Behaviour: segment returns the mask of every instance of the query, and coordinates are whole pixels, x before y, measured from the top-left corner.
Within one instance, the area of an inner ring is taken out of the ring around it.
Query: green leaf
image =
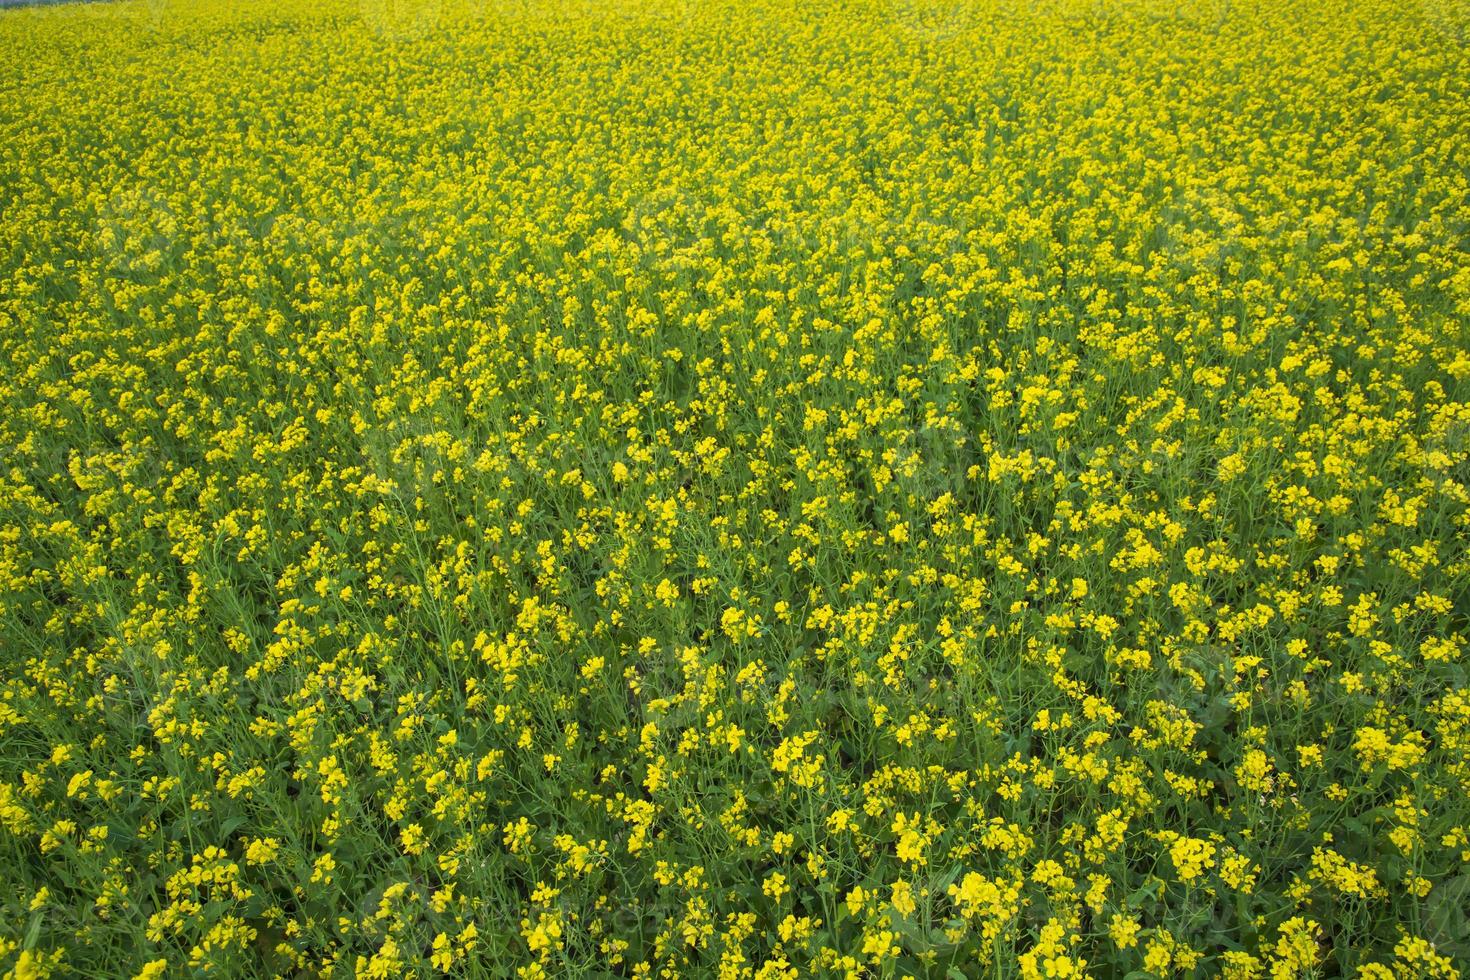
[[[1463,873],[1433,888],[1426,905],[1429,935],[1438,943],[1449,943],[1470,938],[1470,916],[1466,910],[1470,908],[1470,874]]]
[[[248,823],[248,817],[241,815],[237,815],[224,821],[220,829],[220,836],[224,838],[228,838]]]
[[[38,941],[44,917],[42,913],[38,911],[31,916],[23,942],[23,950],[30,950],[34,948]]]

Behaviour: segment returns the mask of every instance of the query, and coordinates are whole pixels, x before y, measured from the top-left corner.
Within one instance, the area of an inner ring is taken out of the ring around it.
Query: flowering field
[[[1470,971],[1470,13],[1460,0],[588,0],[297,0],[284,4],[131,0],[0,12],[0,969],[14,977],[498,977],[1456,977]]]

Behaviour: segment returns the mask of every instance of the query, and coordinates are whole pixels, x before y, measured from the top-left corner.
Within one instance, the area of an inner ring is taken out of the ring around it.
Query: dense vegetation
[[[1470,963],[1470,556],[1470,65],[1464,9],[1454,1],[1044,0],[766,2],[378,0],[235,4],[154,0],[7,11],[0,15],[0,962],[16,976],[1009,976],[1454,977]]]

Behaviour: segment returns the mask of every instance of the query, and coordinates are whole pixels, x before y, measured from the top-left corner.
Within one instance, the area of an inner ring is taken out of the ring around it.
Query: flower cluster
[[[1470,960],[1470,156],[1470,53],[1448,4],[1285,0],[444,0],[126,1],[0,11],[0,969],[15,975],[838,977],[1460,977]]]

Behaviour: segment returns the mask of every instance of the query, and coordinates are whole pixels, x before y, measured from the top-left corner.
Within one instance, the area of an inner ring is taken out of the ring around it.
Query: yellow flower
[[[1109,924],[1109,934],[1116,946],[1120,949],[1128,949],[1137,945],[1137,936],[1140,931],[1140,927],[1136,920],[1130,916],[1119,913],[1112,917]]]
[[[890,905],[901,915],[907,917],[913,915],[917,907],[911,884],[903,879],[894,883],[891,887]]]
[[[280,843],[278,839],[272,838],[253,838],[246,844],[245,857],[247,862],[254,865],[263,865],[275,859],[280,849]]]
[[[167,963],[165,959],[159,958],[147,962],[134,976],[134,980],[150,980],[164,975],[167,969]]]

